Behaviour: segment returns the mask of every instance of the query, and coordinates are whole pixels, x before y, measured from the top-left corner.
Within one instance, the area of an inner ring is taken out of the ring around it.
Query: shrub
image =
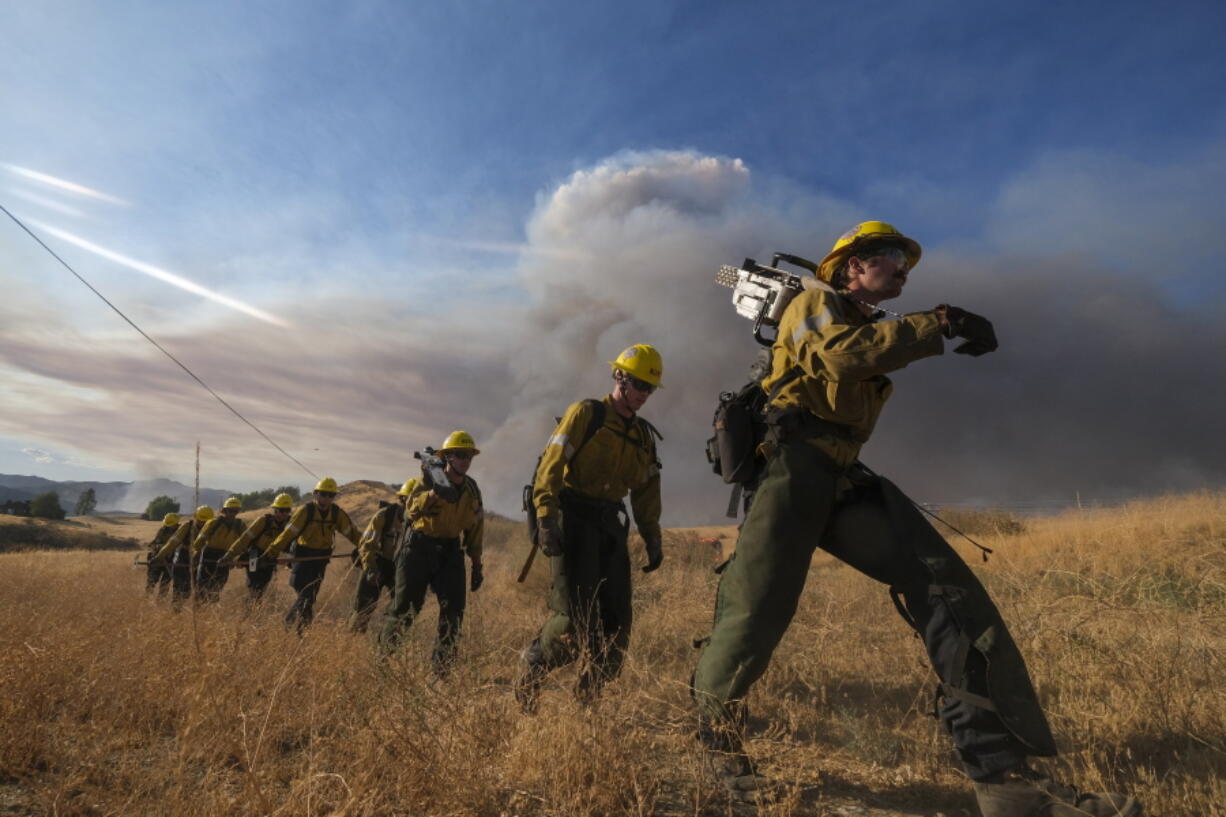
[[[52,491],[37,496],[32,499],[30,505],[30,516],[61,520],[67,516],[65,509],[61,506],[57,492]]]

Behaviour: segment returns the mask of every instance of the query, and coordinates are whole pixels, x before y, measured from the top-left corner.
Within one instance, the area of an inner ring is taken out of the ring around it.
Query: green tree
[[[299,488],[295,486],[281,486],[273,490],[273,496],[282,493],[286,493],[296,502],[301,499],[301,492]]]
[[[274,489],[270,488],[244,493],[235,494],[240,498],[243,510],[261,509],[270,506],[276,495],[282,493],[288,493],[295,502],[301,498],[301,491],[295,486],[282,486]]]
[[[75,508],[74,515],[79,516],[90,515],[96,508],[97,502],[94,488],[88,488],[78,498]]]
[[[32,499],[30,505],[30,516],[52,519],[62,519],[66,518],[66,512],[60,503],[57,492],[52,491],[37,496]]]
[[[180,504],[178,500],[168,496],[163,495],[155,498],[148,503],[144,517],[151,520],[160,520],[168,513],[178,513],[180,510]]]

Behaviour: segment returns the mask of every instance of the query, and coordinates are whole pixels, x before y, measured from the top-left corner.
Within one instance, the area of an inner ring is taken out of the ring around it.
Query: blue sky
[[[0,11],[5,123],[0,143],[0,202],[26,217],[280,315],[294,326],[279,330],[63,242],[51,244],[220,389],[246,406],[341,478],[397,478],[409,465],[370,440],[393,430],[416,445],[465,422],[496,439],[511,436],[506,417],[549,415],[604,382],[587,372],[619,351],[595,346],[652,334],[625,288],[601,288],[630,263],[659,263],[672,274],[777,248],[817,256],[855,219],[885,217],[920,238],[946,270],[995,267],[1017,287],[1041,265],[1060,292],[1058,265],[1102,267],[1103,283],[1172,305],[1163,329],[1187,320],[1211,347],[1223,281],[1211,264],[1225,202],[1222,7],[1213,3],[644,3],[44,3]],[[187,387],[170,395],[131,385],[152,370],[167,389],[179,376],[126,338],[129,331],[9,225],[0,224],[0,277],[10,292],[0,373],[20,385],[0,434],[0,471],[83,477],[183,476],[182,440],[223,435],[210,484],[249,488],[295,477]],[[523,350],[555,341],[563,304],[606,319],[567,339],[583,355],[536,405],[525,396],[551,375],[522,369]],[[711,374],[694,399],[660,398],[691,438],[716,390],[744,368],[692,354],[708,340],[679,334],[673,359]],[[1216,484],[1224,474],[1204,451],[1175,452],[1170,487]],[[896,469],[931,453],[904,415],[885,461]],[[11,170],[23,167],[105,192],[123,205],[49,189]],[[1012,480],[1001,475],[988,499],[1042,492],[1039,466]],[[489,465],[491,482],[516,482],[528,453],[511,445]],[[1077,476],[1104,494],[1138,489],[1111,466]],[[937,273],[1004,308],[1017,300],[977,279]],[[574,278],[603,277],[577,287],[586,301],[558,301],[566,252]],[[57,423],[26,421],[34,406],[55,405]],[[618,180],[645,173],[652,181],[629,195]],[[585,204],[583,219],[564,209],[571,188]],[[662,250],[640,260],[625,236]],[[1116,451],[1123,441],[1104,432],[1096,451]],[[714,300],[707,320],[736,320]],[[689,235],[698,247],[672,247],[667,236]],[[948,488],[965,499],[983,478]],[[359,393],[361,406],[319,404]],[[698,490],[680,489],[688,509],[701,503]],[[1073,304],[1102,295],[1064,290]],[[389,381],[404,390],[381,394],[372,383]],[[1078,332],[1073,315],[1052,318]]]

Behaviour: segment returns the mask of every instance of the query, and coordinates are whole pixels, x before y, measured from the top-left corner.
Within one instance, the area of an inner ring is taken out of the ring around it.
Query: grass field
[[[0,815],[678,815],[725,812],[727,806],[701,778],[686,687],[696,654],[690,643],[709,629],[716,578],[710,571],[713,548],[692,531],[670,531],[664,568],[636,579],[636,624],[627,671],[592,708],[581,708],[570,695],[573,671],[552,677],[536,717],[521,716],[510,693],[518,653],[544,619],[545,561],[522,586],[513,579],[527,550],[520,525],[496,519],[491,523],[486,586],[470,600],[459,668],[446,682],[431,679],[428,659],[436,611],[431,601],[401,654],[385,665],[375,661],[368,638],[345,627],[355,579],[342,559],[328,571],[316,624],[301,639],[280,625],[291,596],[282,571],[265,607],[247,613],[241,572],[233,574],[219,606],[176,613],[143,593],[144,573],[131,568],[132,553],[71,551],[0,553]],[[1150,815],[1221,815],[1226,781],[1226,495],[1202,494],[1141,502],[1121,508],[1035,519],[980,538],[997,552],[986,566],[966,544],[954,543],[990,587],[1026,656],[1064,753],[1054,768],[1085,787],[1126,790],[1143,799]],[[930,716],[932,681],[919,644],[895,614],[884,589],[819,553],[796,620],[752,697],[752,749],[768,773],[789,784],[787,796],[760,814],[977,814],[969,785],[951,763],[949,741]]]

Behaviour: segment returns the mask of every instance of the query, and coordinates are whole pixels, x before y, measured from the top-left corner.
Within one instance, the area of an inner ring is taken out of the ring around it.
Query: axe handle
[[[529,574],[532,566],[534,562],[539,545],[534,541],[531,549],[517,579],[517,583],[523,583]]]

